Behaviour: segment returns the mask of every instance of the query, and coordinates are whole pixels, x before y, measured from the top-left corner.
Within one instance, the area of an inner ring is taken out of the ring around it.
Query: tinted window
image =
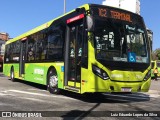
[[[47,41],[46,36],[46,30],[41,30],[43,31],[40,31],[28,37],[28,45],[27,56],[27,60],[30,61],[34,61],[45,60],[46,58]]]
[[[15,41],[17,42],[14,42],[10,44],[6,45],[5,52],[5,57],[4,61],[7,62],[18,62],[19,61],[20,47],[20,41]]]
[[[47,41],[48,41],[47,46],[47,55],[46,59],[49,60],[54,61],[54,60],[58,61],[62,61],[64,57],[63,58],[64,54],[64,44],[65,34],[64,36],[65,31],[65,27],[60,24],[55,24],[55,25],[53,24],[49,29]]]

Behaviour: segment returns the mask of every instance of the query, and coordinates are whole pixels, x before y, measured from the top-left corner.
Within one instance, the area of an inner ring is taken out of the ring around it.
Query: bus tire
[[[59,94],[60,93],[60,89],[58,89],[58,77],[56,71],[54,69],[50,69],[47,76],[47,82],[48,80],[47,85],[47,87],[48,91],[52,94]]]
[[[14,74],[14,68],[12,66],[10,73],[10,79],[13,83],[15,81]]]

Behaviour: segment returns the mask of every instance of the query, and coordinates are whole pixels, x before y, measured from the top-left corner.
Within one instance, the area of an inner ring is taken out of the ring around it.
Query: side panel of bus
[[[7,76],[9,77],[10,75],[11,70],[13,67],[14,71],[14,76],[15,78],[19,78],[19,63],[16,63],[12,64],[4,64],[3,67],[3,73]]]
[[[52,67],[56,69],[58,76],[58,88],[63,88],[63,76],[64,72],[63,68],[64,70],[63,66],[64,68],[64,63],[26,63],[25,68],[26,74],[24,75],[25,77],[24,79],[28,81],[41,84],[46,85],[47,85],[47,75],[50,68]]]

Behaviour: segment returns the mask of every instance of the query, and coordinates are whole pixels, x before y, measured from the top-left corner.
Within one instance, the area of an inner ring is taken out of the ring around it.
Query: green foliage
[[[160,60],[160,52],[158,52],[156,56],[158,57],[158,60]]]
[[[156,50],[152,52],[152,60],[160,60],[160,48],[156,49]]]

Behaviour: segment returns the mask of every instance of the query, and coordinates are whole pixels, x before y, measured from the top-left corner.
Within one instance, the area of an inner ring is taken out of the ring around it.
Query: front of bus
[[[97,86],[97,91],[100,92],[104,91],[113,92],[146,92],[149,90],[151,77],[150,58],[150,52],[148,44],[148,40],[144,23],[142,17],[139,16],[130,12],[114,8],[100,5],[99,6],[95,5],[90,5],[91,10],[90,11],[90,15],[88,18],[88,24],[92,24],[92,31],[90,31],[90,35],[92,39],[90,39],[89,49],[91,52],[94,47],[93,54],[89,54],[89,60],[91,64],[90,68],[94,75],[93,79],[95,79],[94,85]],[[104,85],[105,87],[106,90],[104,90]]]

